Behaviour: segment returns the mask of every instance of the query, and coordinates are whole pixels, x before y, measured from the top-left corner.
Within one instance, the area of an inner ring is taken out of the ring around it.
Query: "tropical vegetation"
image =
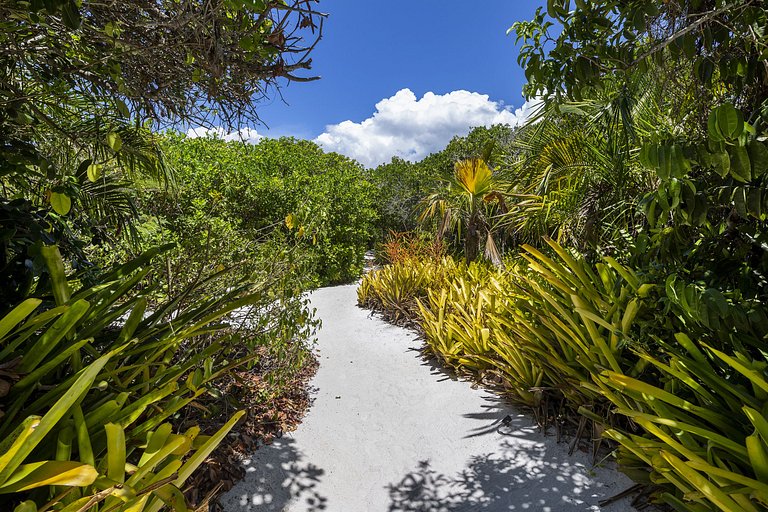
[[[768,11],[759,0],[550,0],[531,19],[511,26],[528,83],[523,93],[539,107],[524,126],[479,127],[417,163],[396,158],[372,170],[305,140],[264,139],[255,144],[182,134],[190,125],[233,129],[259,122],[257,102],[286,81],[309,81],[310,53],[322,35],[323,19],[310,0],[269,2],[230,0],[191,10],[185,2],[126,3],[50,0],[0,4],[0,390],[0,508],[17,512],[150,511],[204,508],[211,497],[189,493],[189,481],[234,428],[255,413],[225,384],[248,374],[264,383],[256,400],[270,401],[312,363],[311,342],[318,325],[305,293],[313,287],[349,282],[361,275],[365,250],[375,247],[381,268],[364,275],[358,290],[359,304],[422,333],[427,350],[449,369],[490,386],[533,411],[539,423],[590,441],[595,457],[607,445],[623,471],[645,487],[642,496],[676,511],[768,511]]]
[[[417,323],[431,353],[456,371],[487,383],[534,411],[541,424],[561,426],[572,419],[576,436],[598,439],[612,446],[621,469],[642,484],[653,501],[680,511],[768,511],[768,338],[766,175],[768,170],[767,13],[762,1],[575,2],[555,0],[538,10],[533,20],[513,25],[528,83],[524,92],[541,106],[482,175],[501,184],[487,187],[483,180],[468,180],[467,168],[481,169],[482,150],[456,161],[454,190],[464,190],[469,200],[449,202],[444,189],[434,187],[420,206],[428,219],[453,208],[455,222],[440,225],[460,243],[450,246],[454,256],[434,255],[412,245],[408,256],[366,276],[359,289],[360,304],[385,312],[393,321]],[[467,228],[478,220],[482,199],[488,236],[475,251],[476,235]],[[432,233],[433,223],[420,229]]]
[[[17,512],[185,510],[205,506],[211,495],[194,497],[189,481],[236,425],[259,411],[241,409],[242,396],[220,392],[240,371],[259,374],[264,402],[284,392],[283,385],[310,362],[309,344],[317,324],[302,292],[314,283],[346,278],[359,263],[344,245],[334,254],[335,232],[322,226],[302,227],[304,213],[333,220],[344,197],[331,188],[319,211],[304,212],[299,204],[292,204],[300,221],[291,232],[284,210],[261,212],[247,226],[222,207],[209,169],[184,166],[184,154],[197,149],[164,129],[192,124],[234,126],[258,121],[256,100],[286,81],[308,81],[309,51],[320,36],[323,16],[314,11],[312,2],[223,2],[195,10],[180,2],[110,4],[53,0],[50,2],[0,2],[0,246],[0,432],[0,508]],[[360,170],[353,164],[328,156],[325,162],[343,186]],[[301,243],[331,256],[327,267],[293,249]],[[313,173],[287,164],[286,172],[311,182]],[[309,259],[314,274],[304,273],[303,259]],[[279,159],[281,141],[270,158]],[[315,234],[317,230],[317,245],[305,242]]]

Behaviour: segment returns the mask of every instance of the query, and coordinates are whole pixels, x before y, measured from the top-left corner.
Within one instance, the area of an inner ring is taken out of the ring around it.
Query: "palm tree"
[[[655,188],[654,176],[638,164],[637,155],[640,144],[662,125],[672,131],[676,130],[660,107],[662,90],[659,78],[648,74],[635,77],[630,87],[605,88],[591,100],[547,105],[519,131],[513,143],[513,153],[500,170],[512,186],[507,192],[509,212],[502,224],[520,240],[536,244],[544,235],[583,250],[610,243],[621,230],[632,229],[636,222],[637,198]]]
[[[423,210],[419,218],[422,222],[432,219],[438,219],[437,237],[441,240],[448,232],[455,231],[460,239],[463,235],[465,257],[467,262],[475,261],[479,256],[482,238],[485,237],[485,256],[498,266],[502,263],[499,251],[492,235],[493,231],[494,214],[505,209],[504,197],[501,191],[501,184],[483,159],[475,158],[455,162],[453,179],[441,189],[422,200]]]

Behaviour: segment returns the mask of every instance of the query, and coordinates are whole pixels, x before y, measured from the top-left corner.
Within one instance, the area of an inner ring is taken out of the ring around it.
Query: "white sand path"
[[[539,432],[530,417],[504,405],[486,391],[472,388],[469,383],[452,379],[425,363],[414,350],[421,344],[410,331],[389,325],[356,306],[356,285],[320,289],[311,296],[323,324],[317,340],[320,367],[312,385],[317,388],[313,406],[297,430],[260,449],[246,462],[248,476],[221,499],[227,512],[284,511],[375,512],[538,511],[545,512],[601,510],[597,503],[633,485],[613,468],[592,467],[590,455],[579,452],[569,457],[567,445]],[[602,509],[613,512],[632,509],[625,500]],[[500,423],[508,414],[513,419],[508,428]]]

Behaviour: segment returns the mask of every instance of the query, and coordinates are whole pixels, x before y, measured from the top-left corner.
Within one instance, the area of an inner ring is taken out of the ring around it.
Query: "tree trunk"
[[[479,252],[479,247],[480,243],[479,236],[477,213],[473,212],[468,220],[465,241],[465,256],[467,264],[477,259]]]

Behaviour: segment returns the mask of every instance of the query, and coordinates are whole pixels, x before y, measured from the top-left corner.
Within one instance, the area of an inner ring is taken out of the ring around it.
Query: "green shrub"
[[[51,290],[57,304],[48,306],[39,298],[28,298],[0,319],[0,363],[4,367],[1,433],[5,439],[0,451],[0,501],[9,508],[26,498],[16,511],[34,511],[46,503],[60,510],[75,511],[89,504],[95,510],[158,510],[164,506],[187,510],[180,488],[244,413],[235,413],[217,433],[205,437],[197,427],[176,434],[172,425],[195,401],[212,389],[217,379],[236,367],[252,363],[258,354],[244,348],[268,342],[274,351],[287,342],[301,342],[309,336],[312,323],[301,297],[278,296],[271,280],[232,286],[226,294],[208,295],[199,286],[186,289],[175,298],[146,307],[153,292],[150,263],[171,247],[152,250],[103,276],[98,286],[71,291],[64,274],[64,263],[55,245],[42,249],[52,277]],[[243,331],[228,328],[241,317],[243,308],[257,309],[261,324],[252,324]],[[180,297],[196,297],[185,301]]]
[[[608,256],[596,265],[550,241],[548,252],[526,247],[522,256],[528,265],[509,262],[507,269],[476,265],[457,265],[451,258],[441,262],[397,263],[366,275],[359,290],[361,304],[381,310],[395,320],[416,315],[429,350],[450,367],[490,384],[501,384],[511,398],[534,409],[541,422],[553,413],[544,404],[564,402],[572,413],[579,413],[620,446],[617,455],[621,468],[637,481],[655,486],[654,497],[678,510],[768,511],[768,472],[768,360],[762,339],[749,334],[758,330],[765,318],[750,299],[699,288],[674,275],[658,284],[651,281],[653,274],[640,275]],[[548,394],[556,400],[542,400]]]
[[[241,266],[244,276],[249,272],[248,261],[253,260],[265,241],[279,241],[281,247],[294,247],[294,262],[304,262],[307,276],[317,284],[348,282],[359,275],[363,267],[363,256],[372,239],[374,216],[372,187],[366,180],[361,166],[338,154],[325,154],[315,143],[287,138],[262,140],[259,144],[253,145],[210,138],[189,139],[169,133],[165,145],[166,157],[178,174],[179,190],[145,189],[141,197],[142,209],[149,218],[159,218],[163,228],[173,234],[183,234],[189,245],[184,249],[187,254],[215,256],[212,265],[235,263]]]

